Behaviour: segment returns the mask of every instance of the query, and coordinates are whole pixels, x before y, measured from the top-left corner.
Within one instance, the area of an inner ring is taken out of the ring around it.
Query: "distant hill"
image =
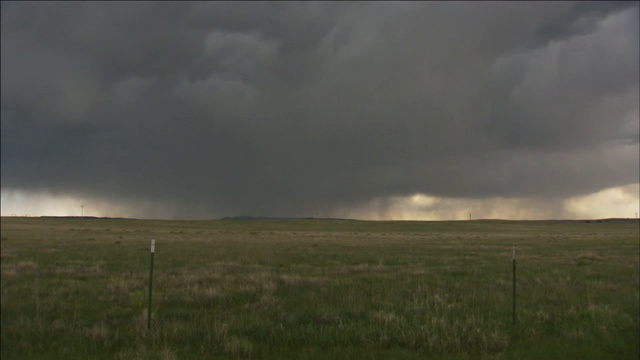
[[[109,220],[136,220],[134,219],[118,217],[105,217],[85,216],[40,216],[40,218],[49,219],[88,219]]]
[[[281,221],[304,220],[333,221],[362,221],[364,220],[341,218],[337,218],[323,217],[319,218],[313,217],[276,217],[254,216],[241,215],[241,216],[222,217],[218,220],[262,221]],[[638,221],[638,218],[607,218],[603,219],[584,219],[566,220],[562,219],[554,220],[514,220],[492,219],[474,219],[473,222],[484,221],[512,221],[516,222],[521,221],[546,221],[569,222],[600,223],[610,223],[621,222]],[[80,219],[103,220],[139,220],[135,218],[112,217],[78,216],[40,216],[38,218],[49,219]],[[456,220],[463,222],[469,220]],[[423,220],[415,220],[419,222]],[[34,218],[38,216],[33,216]]]
[[[225,217],[220,220],[261,220],[265,221],[272,220],[321,220],[342,221],[357,221],[353,219],[335,218],[326,218],[304,217],[271,217],[249,216],[234,216],[232,217]]]
[[[611,222],[619,222],[636,221],[639,219],[635,218],[637,219],[631,218],[609,218],[605,219],[601,219],[587,220],[583,220],[584,222],[591,223],[597,223],[606,222],[604,223]]]

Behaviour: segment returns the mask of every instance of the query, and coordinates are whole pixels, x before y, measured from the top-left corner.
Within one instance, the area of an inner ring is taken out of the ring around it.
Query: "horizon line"
[[[629,220],[640,220],[638,217],[634,217],[585,218],[579,219],[554,218],[544,219],[516,219],[490,218],[466,219],[462,220],[458,219],[424,220],[417,219],[413,220],[375,219],[362,219],[329,217],[308,217],[304,216],[300,217],[274,216],[227,216],[219,218],[195,219],[180,219],[158,218],[140,218],[97,216],[83,216],[29,215],[2,215],[0,218],[32,218],[55,219],[79,219],[102,220],[125,220],[158,221],[281,221],[304,220],[341,221],[357,221],[380,222],[462,222],[485,221],[562,221],[595,222]]]

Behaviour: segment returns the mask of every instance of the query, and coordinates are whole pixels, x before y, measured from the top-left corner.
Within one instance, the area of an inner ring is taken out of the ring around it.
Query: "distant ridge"
[[[304,217],[272,217],[250,216],[234,216],[232,217],[225,217],[220,220],[261,220],[265,221],[272,220],[321,220],[342,221],[358,221],[354,219],[336,218],[326,218]]]
[[[519,220],[497,219],[475,219],[470,221],[476,222],[481,221],[509,221],[518,222],[522,221],[545,222],[574,222],[597,223],[615,222],[638,221],[638,218],[606,218],[602,219],[554,219],[532,220]],[[222,217],[220,220],[261,220],[265,221],[272,220],[318,220],[341,221],[368,221],[370,220],[365,220],[342,218],[326,218],[304,217],[276,217],[254,216],[241,216]],[[470,220],[381,220],[384,221],[396,221],[400,222],[407,221],[417,221],[436,222],[440,221],[445,222],[453,221],[466,222]]]
[[[40,216],[40,218],[51,219],[87,219],[108,220],[136,220],[131,218],[113,217],[105,217],[85,216]]]
[[[257,216],[232,216],[208,220],[224,220],[247,221],[284,221],[301,220],[336,221],[384,221],[407,222],[476,222],[491,221],[530,222],[572,222],[595,223],[610,223],[636,221],[640,221],[638,218],[613,218],[591,219],[553,219],[531,220],[484,219],[462,220],[371,220],[324,217],[319,218],[311,217],[279,217]],[[110,217],[80,216],[15,216],[17,215],[7,216],[2,215],[2,218],[18,217],[50,219],[71,219],[110,220],[143,220],[136,218]],[[208,221],[205,219],[163,219],[171,221]],[[153,219],[156,220],[164,220],[162,219]]]
[[[589,223],[612,222],[619,222],[634,221],[638,221],[638,219],[636,218],[607,218],[605,219],[583,220],[580,220]]]

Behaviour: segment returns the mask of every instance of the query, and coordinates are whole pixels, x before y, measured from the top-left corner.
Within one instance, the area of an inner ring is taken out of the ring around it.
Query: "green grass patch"
[[[556,221],[367,222],[363,221],[175,221],[29,218],[1,218],[1,359],[175,359],[198,358],[235,359],[419,359],[430,358],[453,359],[632,359],[640,356],[639,297],[639,229],[637,221],[594,222]],[[150,239],[156,239],[152,326],[146,329]],[[511,324],[512,245],[518,248],[517,324]]]

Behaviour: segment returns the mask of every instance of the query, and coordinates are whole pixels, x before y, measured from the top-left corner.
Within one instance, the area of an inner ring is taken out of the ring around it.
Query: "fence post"
[[[514,245],[513,247],[512,263],[513,273],[513,284],[512,305],[512,321],[515,326],[516,320],[516,248]]]
[[[154,260],[155,244],[155,240],[151,240],[150,255],[151,256],[150,261],[150,269],[149,286],[148,309],[148,322],[147,326],[149,330],[150,329],[151,323],[151,318],[152,296],[153,274]]]

